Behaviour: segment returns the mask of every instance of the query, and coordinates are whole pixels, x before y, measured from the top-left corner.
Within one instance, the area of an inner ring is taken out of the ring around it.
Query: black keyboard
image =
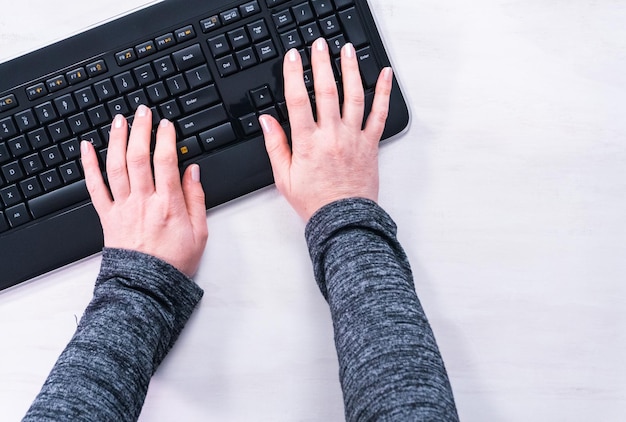
[[[131,124],[135,109],[142,103],[151,107],[155,124],[164,117],[176,124],[181,168],[193,162],[200,164],[208,209],[273,183],[272,173],[257,118],[261,113],[271,114],[289,128],[282,83],[282,57],[292,47],[300,50],[305,66],[305,80],[312,93],[312,74],[310,68],[310,44],[319,37],[326,38],[334,56],[338,81],[340,73],[338,58],[341,47],[348,41],[355,45],[366,92],[367,111],[371,105],[373,90],[379,71],[390,63],[366,0],[238,0],[165,0],[0,65],[0,290],[34,277],[102,250],[102,230],[86,189],[79,157],[79,141],[92,141],[104,165],[112,116],[119,114],[127,115]],[[394,79],[389,120],[382,138],[397,134],[407,127],[410,115],[401,91]]]

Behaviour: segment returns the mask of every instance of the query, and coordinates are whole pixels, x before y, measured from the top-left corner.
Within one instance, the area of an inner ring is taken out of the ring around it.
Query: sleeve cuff
[[[364,198],[351,198],[336,201],[321,208],[313,215],[307,224],[305,231],[305,236],[314,269],[315,278],[323,295],[327,300],[327,294],[324,269],[324,259],[329,243],[338,233],[349,230],[359,229],[379,233],[385,237],[396,238],[397,228],[391,217],[375,202]]]

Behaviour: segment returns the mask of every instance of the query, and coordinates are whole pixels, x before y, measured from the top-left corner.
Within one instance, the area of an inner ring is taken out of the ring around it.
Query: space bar
[[[68,207],[89,198],[89,195],[86,186],[85,181],[81,180],[72,184],[51,192],[39,197],[35,198],[28,202],[32,215],[36,219]]]

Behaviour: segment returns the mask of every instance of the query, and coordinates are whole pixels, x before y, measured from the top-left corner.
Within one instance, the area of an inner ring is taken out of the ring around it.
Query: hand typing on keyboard
[[[306,222],[321,207],[339,199],[361,197],[376,201],[378,196],[378,167],[377,160],[378,146],[386,121],[392,82],[392,68],[383,69],[377,83],[374,102],[364,130],[361,130],[364,113],[364,93],[354,48],[351,44],[346,44],[341,51],[341,63],[344,91],[344,101],[342,113],[340,113],[338,94],[326,41],[319,38],[313,45],[311,59],[315,84],[315,97],[317,109],[317,122],[313,116],[313,112],[302,76],[303,70],[300,56],[296,50],[289,51],[284,62],[285,95],[289,112],[293,149],[289,147],[286,135],[277,121],[271,116],[261,116],[261,122],[277,188]]]
[[[181,184],[177,156],[175,131],[171,122],[162,119],[157,131],[153,162],[154,173],[151,166],[150,148],[152,124],[151,110],[145,106],[140,106],[136,111],[131,132],[128,138],[128,124],[122,115],[116,116],[112,125],[106,167],[111,195],[104,182],[95,151],[90,142],[84,141],[80,144],[87,187],[102,224],[106,247],[133,250],[155,256],[169,263],[188,276],[195,274],[208,237],[204,194],[200,181],[199,166],[194,164],[186,169]]]

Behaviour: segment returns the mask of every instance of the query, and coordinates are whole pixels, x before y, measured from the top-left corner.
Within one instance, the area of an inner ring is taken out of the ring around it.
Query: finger
[[[287,137],[284,131],[280,125],[272,116],[266,115],[262,115],[259,119],[263,132],[265,141],[265,145],[271,164],[275,182],[280,192],[288,185],[289,175],[292,157],[292,153],[288,143]]]
[[[317,109],[317,115],[318,125],[324,125],[326,121],[333,122],[340,120],[340,115],[338,93],[330,58],[327,42],[321,37],[314,42],[311,52],[311,62],[312,66],[315,91],[315,98]]]
[[[376,85],[375,94],[371,111],[368,117],[364,131],[366,137],[373,142],[378,142],[380,139],[384,130],[389,110],[389,102],[391,93],[393,76],[392,68],[388,67],[382,70]]]
[[[114,119],[111,128],[107,152],[106,170],[108,180],[112,195],[114,200],[123,199],[129,196],[130,188],[126,162],[127,139],[127,120],[121,115],[117,115]]]
[[[349,43],[342,48],[341,55],[341,63],[343,87],[344,91],[343,119],[346,124],[352,127],[356,127],[361,128],[363,122],[364,108],[364,92],[355,50],[353,45]]]
[[[204,245],[208,236],[208,232],[206,218],[206,211],[205,194],[200,179],[200,167],[196,164],[192,164],[186,170],[183,177],[182,188],[185,202],[195,239]]]
[[[152,121],[150,109],[144,105],[140,105],[136,111],[128,143],[128,147],[126,157],[128,174],[131,192],[146,194],[154,193],[154,186],[150,156],[150,146],[152,130]]]
[[[154,172],[155,186],[157,193],[161,193],[171,195],[182,195],[180,176],[178,165],[178,159],[176,145],[176,134],[173,124],[167,120],[162,120],[159,125],[156,137],[156,143],[153,160],[154,164]]]
[[[103,178],[96,153],[91,143],[87,141],[81,141],[81,159],[85,176],[85,182],[93,204],[98,214],[101,216],[107,212],[112,205],[112,200]]]
[[[288,110],[290,125],[293,133],[297,133],[302,134],[305,139],[316,127],[308,94],[304,81],[302,62],[298,50],[293,49],[287,52],[283,65],[284,87],[285,97]]]

